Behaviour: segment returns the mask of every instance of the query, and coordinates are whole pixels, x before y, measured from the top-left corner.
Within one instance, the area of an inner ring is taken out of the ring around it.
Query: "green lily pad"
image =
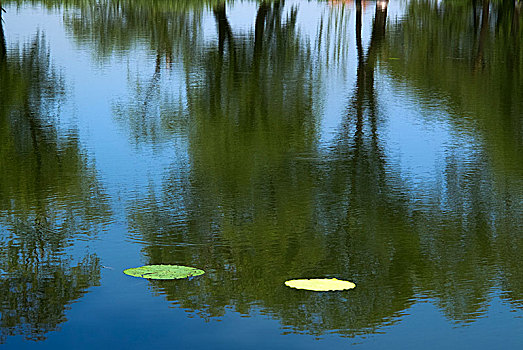
[[[331,279],[304,279],[290,280],[285,282],[286,286],[297,289],[302,289],[314,291],[337,291],[351,289],[355,288],[355,284],[351,282],[333,278]]]
[[[202,275],[205,273],[203,270],[192,267],[183,266],[175,265],[146,265],[140,267],[134,268],[130,268],[123,271],[126,274],[135,277],[139,277],[149,279],[158,279],[162,280],[173,279],[181,279],[196,276]]]

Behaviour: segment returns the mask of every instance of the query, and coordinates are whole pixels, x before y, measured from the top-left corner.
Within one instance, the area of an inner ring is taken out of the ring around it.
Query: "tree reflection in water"
[[[150,195],[130,208],[129,222],[144,244],[144,253],[151,263],[185,262],[204,267],[209,271],[208,277],[197,281],[198,289],[182,284],[159,284],[159,290],[182,307],[195,311],[206,317],[221,316],[229,306],[242,313],[258,308],[270,314],[295,331],[305,331],[320,334],[328,330],[349,334],[366,333],[403,315],[419,294],[432,297],[450,319],[465,323],[480,316],[491,300],[490,287],[500,279],[495,269],[507,265],[506,282],[510,296],[517,292],[518,275],[514,263],[505,261],[517,255],[519,244],[502,247],[503,242],[518,240],[514,235],[522,224],[516,220],[521,193],[503,194],[494,176],[496,168],[483,168],[485,154],[475,152],[465,157],[457,152],[447,154],[440,190],[432,206],[419,206],[412,201],[409,186],[397,175],[399,171],[386,155],[382,134],[386,117],[381,110],[376,77],[397,66],[412,69],[430,66],[428,62],[404,64],[388,57],[400,58],[405,39],[399,35],[416,16],[406,16],[405,21],[387,25],[387,2],[380,2],[375,8],[370,40],[365,50],[361,36],[362,16],[361,3],[356,3],[356,45],[358,62],[356,81],[343,123],[335,140],[325,151],[317,148],[315,102],[320,101],[321,91],[307,40],[299,34],[296,23],[297,8],[286,11],[283,2],[260,2],[250,36],[238,35],[228,22],[226,6],[218,4],[212,7],[217,29],[216,43],[183,44],[188,49],[180,53],[185,63],[187,94],[187,106],[182,119],[188,122],[189,174],[174,168],[159,195],[152,188]],[[293,277],[321,276],[325,274],[354,280],[359,286],[347,296],[307,294],[285,289],[282,282]],[[475,53],[467,74],[477,74]],[[439,15],[427,18],[423,26],[439,20]],[[493,47],[484,44],[482,61]],[[416,51],[410,53],[409,61],[419,58]],[[424,100],[432,91],[420,90]],[[464,89],[469,80],[456,81]],[[463,63],[454,59],[451,70]],[[154,208],[146,213],[138,209],[144,207]],[[424,8],[412,4],[412,12]],[[424,35],[422,29],[408,33]],[[418,84],[413,75],[409,84]],[[503,163],[513,166],[509,159]]]
[[[338,136],[326,154],[316,148],[314,102],[318,100],[320,82],[315,81],[306,89],[310,81],[284,76],[285,72],[308,71],[300,77],[315,77],[307,54],[288,57],[289,38],[301,38],[298,33],[283,31],[293,27],[292,20],[280,21],[282,4],[261,2],[255,20],[254,37],[238,39],[228,22],[224,6],[213,7],[218,33],[215,49],[207,48],[202,59],[186,59],[200,63],[185,69],[189,72],[204,71],[202,80],[189,81],[187,118],[192,124],[189,145],[191,173],[184,175],[174,169],[159,198],[154,192],[131,210],[130,222],[146,244],[144,252],[152,262],[185,261],[206,266],[211,271],[209,279],[199,281],[198,291],[183,285],[161,285],[160,290],[183,307],[202,313],[205,317],[222,315],[231,305],[240,312],[247,313],[255,306],[275,316],[292,329],[320,334],[327,330],[350,334],[364,333],[393,320],[404,312],[419,294],[432,297],[450,319],[465,323],[480,316],[491,300],[490,287],[500,279],[495,269],[507,265],[507,272],[502,279],[514,301],[520,274],[510,258],[518,255],[520,243],[503,246],[508,241],[517,242],[521,224],[518,218],[520,192],[509,194],[500,189],[495,168],[484,168],[485,154],[475,152],[465,157],[456,152],[447,154],[439,196],[433,207],[419,207],[411,201],[410,191],[386,156],[381,134],[386,116],[380,110],[376,77],[382,67],[426,68],[433,56],[423,55],[423,63],[402,63],[400,50],[406,46],[400,34],[417,16],[406,16],[405,21],[387,25],[387,1],[377,4],[369,43],[365,51],[361,34],[361,4],[356,3],[356,44],[358,61],[356,83]],[[326,274],[349,278],[359,285],[349,296],[298,294],[282,287],[282,280],[299,276],[322,276]],[[291,52],[307,52],[307,42],[296,40]],[[146,215],[135,210],[145,205],[156,209]],[[490,50],[500,50],[483,44],[482,62]],[[473,76],[477,59],[476,53],[467,74]],[[464,91],[469,80],[455,80]],[[428,26],[442,14],[420,23]],[[277,88],[282,81],[292,94]],[[503,163],[513,168],[514,163],[507,158]],[[453,60],[451,70],[463,63]],[[411,35],[426,35],[419,28]],[[410,53],[409,60],[417,59],[416,51]],[[424,8],[412,4],[413,12]],[[277,64],[287,64],[280,72]],[[514,89],[511,94],[519,94],[522,89]],[[513,182],[507,188],[519,188]],[[420,90],[429,96],[431,90]]]
[[[77,233],[96,232],[108,217],[109,213],[102,188],[97,181],[95,171],[81,150],[77,135],[74,130],[61,131],[57,123],[59,112],[65,97],[64,83],[62,78],[53,67],[43,34],[37,34],[33,40],[19,48],[13,46],[6,50],[3,30],[0,26],[2,42],[0,61],[0,138],[2,142],[0,149],[0,288],[0,342],[4,341],[6,336],[21,334],[32,340],[43,340],[47,333],[58,328],[59,324],[65,321],[65,311],[70,303],[79,298],[92,286],[98,285],[100,280],[99,261],[95,254],[76,258],[65,253]]]
[[[231,25],[226,2],[211,1],[189,6],[184,2],[108,1],[99,6],[87,1],[66,16],[65,23],[78,42],[92,46],[101,61],[117,51],[129,50],[138,42],[148,44],[155,63],[154,74],[114,108],[118,119],[128,127],[131,140],[155,144],[171,137],[173,131],[185,135],[185,169],[174,163],[160,190],[152,187],[148,196],[128,207],[128,220],[134,237],[143,242],[143,252],[149,263],[180,263],[206,268],[207,276],[187,283],[158,283],[154,288],[172,301],[207,318],[222,316],[229,307],[246,314],[260,310],[280,320],[286,329],[317,334],[333,331],[348,335],[368,333],[397,320],[418,299],[429,296],[452,321],[468,322],[480,316],[492,301],[492,285],[500,285],[501,295],[520,307],[523,276],[518,259],[523,248],[521,233],[521,127],[522,96],[521,75],[521,17],[510,1],[496,3],[411,1],[406,16],[390,21],[387,0],[375,4],[369,42],[363,38],[363,3],[355,2],[356,80],[348,98],[347,108],[333,141],[328,145],[318,142],[318,124],[325,84],[322,66],[327,60],[298,29],[299,8],[280,1],[258,1],[250,32],[238,31]],[[436,184],[425,193],[426,203],[416,197],[416,191],[401,175],[400,165],[388,155],[385,124],[393,118],[384,111],[383,80],[390,81],[399,99],[413,94],[421,107],[436,106],[447,116],[455,134],[470,141],[469,148],[460,148],[465,142],[446,149]],[[347,294],[312,294],[288,289],[282,284],[287,278],[333,276],[353,280],[359,287]],[[163,78],[174,63],[182,66],[184,92],[181,105],[164,92]],[[216,35],[210,39],[202,35],[202,21],[205,13],[215,21]]]
[[[512,1],[489,2],[465,1],[457,3],[446,2],[414,1],[409,4],[406,16],[394,25],[382,52],[384,71],[392,76],[394,89],[406,82],[422,106],[435,105],[448,112],[450,123],[465,137],[461,148],[448,149],[440,180],[431,203],[424,210],[426,229],[422,237],[422,249],[427,261],[426,289],[439,298],[442,309],[453,319],[466,321],[480,314],[488,306],[493,285],[502,284],[502,295],[517,305],[521,305],[521,285],[523,273],[514,259],[523,250],[521,208],[523,167],[520,160],[523,149],[522,126],[523,100],[523,45],[522,17],[518,5]],[[390,62],[387,57],[399,58]]]
[[[412,275],[417,263],[416,241],[408,233],[408,212],[400,198],[395,197],[388,185],[377,134],[378,121],[373,79],[378,50],[385,33],[386,5],[377,9],[371,45],[365,58],[359,37],[358,83],[351,107],[359,129],[353,141],[344,131],[323,164],[317,150],[315,102],[319,101],[321,82],[314,80],[314,66],[307,41],[296,31],[297,8],[285,10],[282,2],[261,2],[258,7],[251,36],[236,34],[228,22],[225,5],[212,7],[217,29],[217,42],[186,57],[188,99],[185,119],[190,121],[189,148],[190,174],[182,174],[175,168],[158,196],[152,188],[150,197],[136,203],[130,210],[131,227],[140,234],[149,263],[182,261],[204,267],[208,272],[206,279],[192,281],[199,286],[160,283],[160,290],[182,307],[196,311],[204,317],[221,316],[229,306],[244,314],[258,308],[276,317],[293,330],[321,334],[326,330],[336,329],[339,333],[354,334],[370,331],[409,306],[413,291]],[[366,287],[354,290],[347,299],[339,295],[300,293],[284,288],[283,281],[293,277],[326,275],[349,278]],[[373,133],[368,140],[363,134],[365,112]],[[154,208],[146,213],[138,209],[143,207]],[[352,111],[347,120],[347,129],[353,117]]]

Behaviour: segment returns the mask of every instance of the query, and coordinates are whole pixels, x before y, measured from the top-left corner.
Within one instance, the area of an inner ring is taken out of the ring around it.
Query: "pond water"
[[[128,0],[4,1],[0,33],[0,344],[7,348],[264,348],[326,348],[356,346],[361,349],[450,348],[523,348],[523,3],[510,0],[312,1]],[[207,274],[192,279],[157,282],[123,275],[122,270],[145,264],[178,264],[203,268]],[[283,283],[290,278],[334,277],[356,282],[356,289],[343,292],[318,293],[287,288]]]

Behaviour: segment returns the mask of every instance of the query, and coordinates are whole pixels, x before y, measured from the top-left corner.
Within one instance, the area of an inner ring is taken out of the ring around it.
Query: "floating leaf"
[[[139,277],[149,279],[159,279],[163,280],[168,279],[182,279],[184,278],[202,275],[205,273],[204,271],[193,267],[182,266],[176,265],[146,265],[140,267],[134,268],[130,268],[123,271],[126,274],[135,277]]]
[[[309,290],[316,291],[337,291],[351,289],[355,288],[355,284],[351,282],[333,278],[331,279],[304,279],[290,280],[285,282],[285,285],[292,288]]]

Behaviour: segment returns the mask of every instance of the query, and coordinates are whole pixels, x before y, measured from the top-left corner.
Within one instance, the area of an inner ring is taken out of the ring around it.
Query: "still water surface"
[[[386,1],[355,3],[348,1],[288,1],[134,0],[4,1],[0,35],[0,344],[7,348],[324,348],[329,347],[386,348],[523,348],[523,4],[510,1]],[[155,282],[125,276],[121,270],[144,264],[179,264],[204,268],[206,275],[190,280]],[[349,292],[315,293],[285,288],[285,279],[331,276],[356,282],[357,288]]]

